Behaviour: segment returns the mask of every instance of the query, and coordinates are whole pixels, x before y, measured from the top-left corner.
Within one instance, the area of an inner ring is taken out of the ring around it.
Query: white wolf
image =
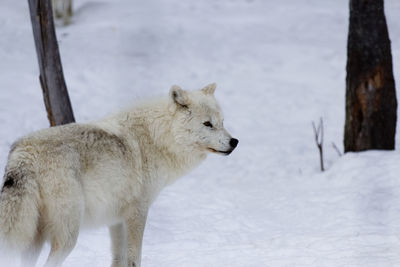
[[[85,124],[70,124],[41,130],[20,139],[11,147],[0,196],[0,238],[11,248],[22,250],[22,265],[34,266],[44,241],[50,240],[51,250],[45,266],[60,266],[75,245],[80,227],[86,226],[108,225],[110,231],[113,257],[112,266],[140,266],[142,237],[148,209],[162,188],[169,184],[193,168],[205,159],[207,152],[211,152],[229,155],[239,143],[224,129],[222,113],[214,97],[215,84],[211,84],[200,90],[186,91],[176,86],[172,87],[168,98],[149,101],[96,122]]]

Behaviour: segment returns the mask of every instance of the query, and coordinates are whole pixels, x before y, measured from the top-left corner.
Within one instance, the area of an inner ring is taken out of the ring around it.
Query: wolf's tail
[[[39,210],[38,208],[40,199],[37,181],[35,178],[35,173],[27,169],[23,163],[19,163],[18,166],[11,168],[6,168],[3,183],[0,194],[0,243],[1,245],[13,250],[22,250],[32,243],[36,235],[39,216]]]

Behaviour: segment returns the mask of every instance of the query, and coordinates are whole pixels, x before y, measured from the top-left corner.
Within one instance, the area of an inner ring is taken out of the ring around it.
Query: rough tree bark
[[[67,89],[64,78],[58,46],[55,31],[53,19],[53,13],[51,4],[51,0],[28,0],[32,26],[36,49],[39,63],[40,73],[39,77],[49,121],[51,126],[59,125],[69,123],[75,121]]]
[[[388,31],[385,17],[383,0],[350,0],[350,20],[348,37],[346,91],[346,116],[344,142],[345,152],[352,151],[359,151],[371,149],[382,149],[389,150],[394,149],[395,141],[396,117],[397,104],[394,79],[393,77],[391,49]]]

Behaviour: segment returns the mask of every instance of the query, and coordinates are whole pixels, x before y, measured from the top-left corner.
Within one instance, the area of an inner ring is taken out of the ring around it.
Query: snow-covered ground
[[[351,153],[340,158],[330,144],[334,141],[342,150],[347,27],[348,23],[348,0],[202,0],[192,1],[170,0],[75,0],[75,15],[70,26],[57,28],[66,80],[77,121],[83,122],[95,119],[128,104],[134,99],[167,93],[171,84],[178,84],[187,89],[195,89],[214,81],[218,83],[216,94],[225,113],[225,125],[240,141],[238,149],[229,157],[210,156],[202,166],[163,191],[151,209],[144,237],[143,266],[219,267],[224,266],[252,267],[265,266],[323,266],[400,267],[400,155],[398,151]],[[2,0],[0,12],[0,166],[4,166],[10,144],[20,135],[48,126],[38,78],[38,70],[29,17],[27,1]],[[81,233],[78,244],[63,266],[110,266],[109,240],[106,227]],[[386,0],[386,12],[391,39],[396,82],[400,87],[400,1]],[[327,172],[319,172],[317,152],[310,122],[323,116],[325,125],[325,148]],[[13,267],[18,261],[2,258],[0,266]],[[48,245],[40,258],[40,264],[44,263],[48,250]]]

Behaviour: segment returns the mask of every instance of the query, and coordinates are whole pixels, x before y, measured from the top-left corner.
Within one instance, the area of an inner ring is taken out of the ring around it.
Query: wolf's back
[[[40,196],[37,181],[35,174],[24,159],[10,154],[9,161],[5,172],[0,194],[0,244],[14,250],[21,250],[28,246],[33,240],[36,234],[39,215],[38,207]]]

